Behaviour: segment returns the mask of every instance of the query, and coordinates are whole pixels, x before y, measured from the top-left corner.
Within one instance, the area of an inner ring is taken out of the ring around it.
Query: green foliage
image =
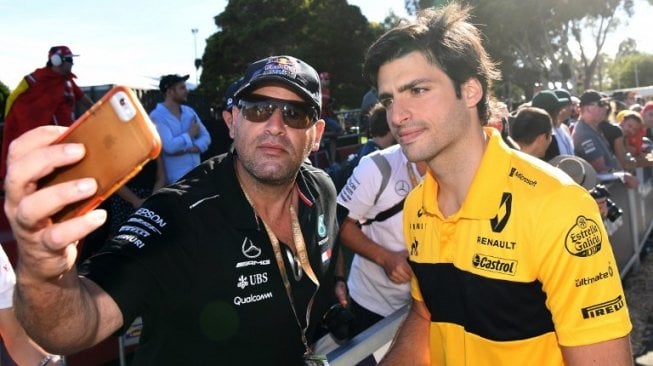
[[[615,30],[620,21],[614,15],[619,8],[625,10],[627,15],[633,15],[634,0],[460,0],[458,1],[472,6],[473,22],[479,26],[485,37],[484,44],[494,60],[499,62],[505,85],[497,84],[499,91],[521,89],[526,91],[526,97],[531,98],[534,84],[565,83],[580,84],[580,90],[588,87],[597,80],[595,75],[601,73],[602,49],[609,34]],[[440,0],[405,0],[407,11],[412,12],[431,6],[437,6],[448,1]],[[563,76],[562,69],[570,72],[571,79]],[[562,64],[569,66],[561,69]]]
[[[242,75],[249,63],[271,55],[286,54],[300,58],[312,65],[318,72],[327,71],[331,74],[331,93],[338,107],[354,108],[358,106],[366,89],[361,76],[361,68],[364,52],[384,28],[376,24],[370,25],[358,7],[347,4],[346,0],[230,0],[224,12],[215,17],[216,24],[220,30],[208,39],[203,61],[204,68],[201,77],[200,92],[210,97],[214,105],[220,104],[227,86]]]
[[[628,55],[639,53],[637,49],[637,45],[635,40],[631,38],[627,38],[626,40],[622,41],[619,45],[619,47],[618,52],[616,56],[617,58],[622,57]]]
[[[631,88],[641,86],[653,85],[653,55],[649,54],[634,53],[623,56],[617,59],[609,68],[608,73],[612,82],[609,89],[616,89]]]
[[[616,10],[621,6],[632,13],[632,0],[525,0],[521,1],[507,0],[495,0],[491,2],[478,0],[469,0],[465,2],[474,6],[475,21],[485,34],[487,48],[494,59],[499,61],[505,82],[513,83],[526,90],[528,99],[532,96],[533,86],[537,83],[545,85],[552,83],[582,83],[580,90],[587,88],[597,70],[602,48],[608,34],[614,30],[618,23],[614,17]],[[560,65],[567,64],[566,70],[571,71],[571,79],[564,78]],[[586,39],[587,34],[593,34],[594,39]],[[593,45],[595,49],[586,49],[588,44]],[[506,17],[508,13],[516,16]],[[583,31],[588,29],[592,32]]]
[[[0,121],[2,121],[4,116],[4,112],[7,99],[10,93],[9,89],[5,84],[0,81]]]

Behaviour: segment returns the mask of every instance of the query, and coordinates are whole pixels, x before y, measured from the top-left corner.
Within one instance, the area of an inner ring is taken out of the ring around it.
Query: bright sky
[[[135,87],[156,86],[161,75],[170,73],[191,74],[191,83],[197,76],[194,64],[195,57],[201,57],[208,37],[217,31],[213,18],[224,10],[228,0],[193,0],[173,3],[167,0],[114,0],[108,1],[62,0],[55,2],[48,0],[30,0],[26,1],[0,0],[0,80],[12,90],[24,75],[45,64],[48,50],[53,45],[67,45],[79,56],[72,71],[78,75],[78,84],[83,86],[116,83],[125,84]],[[628,29],[622,27],[620,33],[610,45],[614,50],[625,34],[637,39],[639,50],[653,54],[653,36],[645,40],[647,20],[643,13],[651,14],[651,7],[645,4],[645,0],[637,0],[638,16],[631,20]],[[349,0],[350,4],[359,6],[363,14],[371,21],[382,21],[391,9],[400,16],[405,16],[404,0]],[[193,34],[192,29],[197,29],[197,34]]]

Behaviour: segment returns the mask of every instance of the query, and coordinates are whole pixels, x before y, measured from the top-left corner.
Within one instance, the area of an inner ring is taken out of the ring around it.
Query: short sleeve
[[[0,309],[4,309],[12,307],[13,303],[13,294],[16,281],[15,273],[7,256],[4,250],[0,249]]]
[[[598,210],[596,203],[585,190],[577,186],[568,186],[556,193],[557,197],[550,198],[538,212],[540,225],[536,228],[536,236],[542,238],[540,247],[532,254],[539,257],[541,264],[538,275],[547,296],[546,303],[551,312],[560,344],[566,346],[575,346],[589,344],[625,336],[632,328],[618,269],[609,239]],[[573,209],[558,206],[560,202],[569,202]]]

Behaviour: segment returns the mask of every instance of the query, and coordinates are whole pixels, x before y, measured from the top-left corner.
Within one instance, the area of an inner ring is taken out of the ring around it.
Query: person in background
[[[320,81],[322,100],[322,109],[320,118],[325,121],[325,131],[322,140],[322,148],[329,152],[329,156],[333,159],[335,158],[338,137],[344,135],[346,131],[340,123],[333,110],[334,99],[332,98],[330,89],[331,75],[329,72],[320,72]]]
[[[390,132],[385,114],[385,110],[380,104],[379,106],[372,109],[370,119],[370,130],[371,136],[356,152],[351,154],[341,161],[330,165],[325,170],[333,180],[336,190],[339,191],[345,186],[349,178],[358,164],[361,158],[373,152],[387,147],[395,143],[394,138]]]
[[[599,124],[607,118],[609,106],[608,99],[596,91],[591,89],[584,92],[580,98],[580,118],[571,134],[574,141],[575,154],[590,163],[598,174],[607,173],[623,170],[621,166],[610,148],[609,144],[603,134],[598,129]],[[625,171],[623,178],[623,182],[628,188],[635,188],[638,184],[637,178]]]
[[[320,78],[320,82],[322,97],[322,107],[321,118],[325,119],[328,117],[334,117],[333,113],[332,106],[333,101],[331,97],[330,85],[331,77],[330,73],[325,71],[319,74]]]
[[[226,152],[230,150],[233,142],[232,138],[229,135],[227,120],[232,118],[232,113],[231,113],[234,103],[233,95],[240,85],[242,79],[238,79],[230,84],[226,89],[220,104],[215,110],[219,110],[219,115],[214,114],[216,117],[212,124],[205,124],[211,136],[211,143],[208,149],[201,154],[200,159],[203,161]]]
[[[12,360],[19,366],[26,365],[51,366],[56,365],[64,365],[63,359],[59,356],[49,354],[38,345],[28,336],[16,317],[13,305],[13,295],[16,282],[16,277],[11,264],[4,250],[0,246],[0,336]]]
[[[394,136],[390,132],[385,113],[385,109],[381,104],[377,104],[372,107],[369,113],[369,125],[370,137],[367,141],[359,150],[357,154],[357,159],[359,160],[363,157],[375,151],[384,149],[396,143]]]
[[[510,113],[506,103],[500,101],[495,98],[491,98],[489,104],[489,116],[488,120],[487,125],[496,129],[500,132],[504,142],[512,148],[518,148],[517,144],[512,139],[510,136],[510,125],[508,121],[510,117]]]
[[[188,90],[185,82],[190,75],[181,76],[176,74],[164,75],[160,80],[159,88],[165,100],[158,104],[150,114],[150,118],[155,124],[162,141],[162,155],[166,177],[166,183],[170,184],[178,180],[193,168],[200,164],[201,160],[200,156],[202,152],[206,151],[211,143],[211,137],[196,112],[189,106],[182,104],[187,102]]]
[[[360,126],[360,132],[366,136],[370,136],[369,125],[369,113],[374,106],[378,103],[378,98],[374,89],[375,88],[370,88],[364,95],[361,101],[361,105],[359,114],[360,118],[359,120]]]
[[[600,122],[597,128],[608,143],[610,150],[623,170],[632,171],[635,167],[635,162],[627,154],[624,139],[624,134],[620,126],[616,121],[616,117],[623,109],[625,105],[623,102],[617,101],[613,101],[613,103],[608,103],[608,104],[604,119]],[[613,104],[621,109],[616,113],[612,113],[612,106]]]
[[[573,140],[571,137],[571,129],[565,122],[570,119],[575,108],[573,98],[570,92],[564,89],[555,89],[554,92],[559,100],[563,100],[563,106],[559,112],[557,117],[557,121],[552,120],[554,127],[554,133],[559,132],[563,136],[572,147],[569,152],[570,155],[573,155]],[[561,142],[564,144],[566,142]],[[568,100],[569,102],[564,101]]]
[[[640,114],[636,111],[626,110],[618,115],[618,121],[623,132],[624,136],[625,149],[634,160],[636,166],[651,166],[652,162],[647,158],[647,154],[650,152],[643,142],[646,134],[646,129]]]
[[[429,168],[424,179],[407,197],[403,208],[404,240],[409,255],[408,260],[414,274],[411,288],[412,306],[380,365],[403,365],[409,360],[412,365],[632,365],[629,337],[632,328],[620,278],[614,276],[579,287],[574,278],[589,278],[604,270],[617,271],[615,258],[595,202],[588,192],[560,170],[540,160],[509,148],[495,129],[487,127],[489,94],[494,80],[499,78],[499,72],[483,47],[480,30],[469,22],[471,9],[454,1],[443,7],[423,9],[414,21],[402,22],[375,41],[366,53],[363,75],[377,88],[380,102],[385,106],[391,129],[410,162],[425,161]]]
[[[334,301],[346,306],[346,286],[335,277],[344,275],[344,266],[339,266],[338,226],[336,221],[335,188],[325,173],[305,162],[310,152],[318,148],[325,122],[319,118],[321,103],[318,74],[311,66],[291,56],[273,56],[254,62],[247,68],[243,84],[234,95],[239,104],[233,107],[233,120],[229,128],[234,141],[234,152],[214,157],[189,172],[183,179],[148,198],[98,254],[86,260],[79,275],[74,265],[77,241],[104,222],[106,214],[99,209],[53,226],[49,216],[68,203],[89,197],[97,190],[94,179],[85,178],[35,191],[35,182],[54,168],[74,163],[84,156],[82,144],[49,145],[66,130],[43,126],[17,139],[13,144],[7,188],[7,215],[19,247],[16,309],[29,334],[47,349],[64,354],[76,353],[126,329],[140,315],[143,320],[143,331],[132,365],[189,365],[212,364],[239,365],[302,365],[323,359],[310,348],[320,320]]]
[[[638,103],[639,97],[636,91],[627,91],[625,94],[624,105],[625,103],[625,108],[629,108],[634,105]]]
[[[570,116],[562,122],[568,127],[570,133],[570,135],[579,117],[579,113],[580,111],[579,107],[580,103],[580,99],[576,96],[571,96]]]
[[[223,104],[222,117],[227,127],[231,126],[233,122],[233,115],[232,111],[234,106],[237,105],[237,101],[234,96],[235,92],[239,89],[243,81],[242,77],[229,85],[225,93],[223,100]]]
[[[540,108],[532,107],[522,107],[517,113],[511,124],[511,137],[518,145],[519,149],[523,152],[541,159],[545,159],[545,154],[552,139],[552,133],[553,127],[550,116],[546,111]]]
[[[646,137],[651,141],[653,141],[653,101],[648,101],[643,107],[640,113],[644,124],[646,128]]]
[[[54,46],[49,49],[47,62],[45,67],[39,68],[24,77],[8,97],[4,113],[4,123],[2,141],[2,149],[0,159],[0,181],[4,181],[6,173],[6,163],[9,144],[16,138],[27,131],[42,125],[50,125],[69,126],[75,121],[74,111],[78,103],[84,108],[90,108],[94,102],[79,88],[75,82],[76,75],[72,72],[75,54],[66,46]]]
[[[554,157],[563,154],[570,155],[574,153],[573,142],[567,128],[561,126],[561,121],[559,118],[560,113],[567,110],[567,106],[571,104],[570,99],[565,96],[561,97],[552,90],[543,90],[534,96],[530,106],[543,109],[548,113],[553,124],[552,140],[545,154],[544,160],[549,160]]]

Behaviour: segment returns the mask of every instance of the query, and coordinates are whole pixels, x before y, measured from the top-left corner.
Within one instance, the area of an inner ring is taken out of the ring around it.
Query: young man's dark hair
[[[468,23],[470,8],[454,5],[447,8],[441,16],[433,9],[426,9],[421,12],[416,22],[398,26],[381,36],[369,49],[365,59],[363,75],[372,86],[377,84],[377,76],[379,68],[387,62],[404,56],[414,51],[418,51],[424,55],[430,63],[442,69],[454,83],[457,97],[461,98],[461,85],[470,78],[475,78],[482,84],[483,96],[477,106],[479,119],[484,123],[488,118],[488,107],[490,90],[493,80],[500,80],[500,73],[481,44],[481,35],[478,29]],[[383,102],[380,95],[379,99]]]

